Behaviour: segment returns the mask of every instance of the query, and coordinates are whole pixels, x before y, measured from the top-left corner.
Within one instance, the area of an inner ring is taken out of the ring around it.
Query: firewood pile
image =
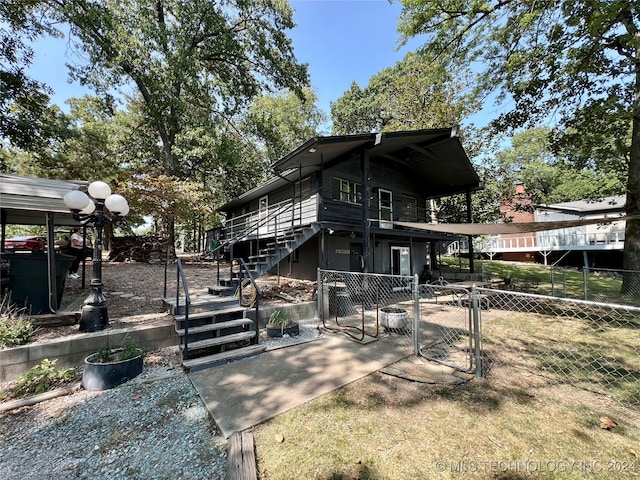
[[[155,263],[160,263],[165,261],[167,256],[167,250],[168,246],[170,259],[175,258],[175,250],[170,244],[169,238],[165,238],[152,235],[146,235],[144,236],[132,236],[116,237],[112,239],[108,260],[112,262],[132,262]]]

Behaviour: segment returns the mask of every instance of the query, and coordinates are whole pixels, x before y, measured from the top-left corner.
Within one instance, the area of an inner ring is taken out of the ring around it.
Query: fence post
[[[474,343],[474,354],[476,362],[476,369],[475,376],[481,379],[483,370],[482,365],[481,345],[479,313],[480,301],[475,284],[471,288],[471,295],[472,323]]]
[[[419,356],[419,337],[418,339],[419,327],[420,308],[419,301],[419,278],[418,274],[414,274],[413,288],[414,304],[414,312],[413,339],[414,355]]]

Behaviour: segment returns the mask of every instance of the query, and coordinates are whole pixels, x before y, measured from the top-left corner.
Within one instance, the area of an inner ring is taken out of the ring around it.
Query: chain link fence
[[[627,305],[640,307],[640,271],[595,268],[581,269],[564,267],[535,265],[530,267],[511,268],[505,262],[482,262],[482,278],[499,278],[508,281],[507,289],[527,293],[538,293],[556,297],[569,298]]]
[[[374,339],[382,335],[400,335],[406,340],[407,355],[414,354],[477,376],[488,376],[495,365],[503,364],[547,378],[550,383],[568,384],[614,398],[624,404],[640,405],[640,307],[563,298],[511,290],[478,287],[472,282],[448,283],[442,279],[432,284],[418,284],[417,277],[380,275],[318,270],[319,315],[326,329],[343,332],[358,340]]]
[[[375,338],[384,333],[400,335],[406,338],[408,345],[413,337],[414,309],[413,285],[415,284],[415,277],[356,273],[336,271],[318,270],[319,315],[326,329],[342,331],[353,338],[362,341],[367,339]]]
[[[602,303],[519,292],[478,288],[478,293],[486,298],[485,308],[481,310],[483,349],[483,362],[488,369],[497,362],[521,368],[531,373],[544,376],[552,383],[570,384],[580,388],[609,396],[623,403],[634,405],[640,404],[640,308],[618,304]]]

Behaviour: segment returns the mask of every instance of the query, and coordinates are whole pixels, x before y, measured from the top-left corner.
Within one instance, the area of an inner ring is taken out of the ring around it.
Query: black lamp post
[[[96,232],[96,244],[94,249],[92,275],[90,283],[93,292],[85,299],[81,312],[79,331],[92,332],[102,330],[108,326],[108,316],[106,299],[102,291],[102,252],[103,248],[102,239],[103,229],[106,224],[111,223],[118,224],[129,211],[126,199],[120,195],[111,194],[111,189],[105,182],[95,181],[88,186],[89,195],[76,189],[66,193],[63,200],[73,213],[73,217],[84,225],[93,225]]]

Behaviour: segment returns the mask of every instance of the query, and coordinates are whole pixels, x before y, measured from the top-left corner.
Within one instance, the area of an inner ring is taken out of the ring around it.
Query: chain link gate
[[[416,341],[418,345],[418,354],[425,358],[467,373],[474,373],[478,376],[482,376],[484,371],[480,329],[481,321],[480,314],[481,298],[474,286],[470,289],[441,283],[419,285],[418,291],[419,295],[420,322],[416,334]]]
[[[340,331],[358,341],[378,338],[381,334],[397,335],[406,338],[407,351],[464,372],[483,373],[479,313],[480,299],[469,289],[447,285],[418,285],[418,276],[403,276],[372,274],[327,270],[318,270],[318,312],[324,328],[330,331]]]

